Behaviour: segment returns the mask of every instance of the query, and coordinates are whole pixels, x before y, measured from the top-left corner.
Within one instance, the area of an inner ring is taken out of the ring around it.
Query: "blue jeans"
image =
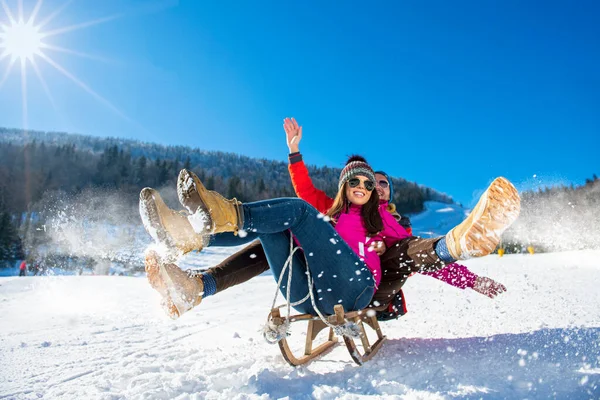
[[[294,235],[302,247],[303,253],[298,251],[293,255],[292,278],[289,301],[295,302],[305,297],[308,293],[308,269],[313,280],[313,292],[316,305],[322,313],[333,314],[335,305],[341,304],[346,311],[359,310],[365,308],[370,302],[375,290],[373,275],[359,257],[337,233],[332,225],[321,217],[319,212],[304,200],[296,198],[279,198],[243,204],[244,220],[243,229],[250,233],[256,233],[261,241],[275,279],[278,280],[284,265],[290,254],[290,232]],[[295,307],[299,312],[315,314],[310,298]],[[287,272],[283,276],[281,291],[285,297],[287,293]]]

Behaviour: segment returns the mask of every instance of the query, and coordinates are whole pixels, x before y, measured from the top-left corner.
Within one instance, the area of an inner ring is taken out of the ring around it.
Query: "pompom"
[[[357,162],[355,161],[363,162],[367,164],[369,164],[368,163],[365,158],[359,155],[353,154],[355,155],[350,155],[346,163],[346,165],[347,165],[352,162]]]

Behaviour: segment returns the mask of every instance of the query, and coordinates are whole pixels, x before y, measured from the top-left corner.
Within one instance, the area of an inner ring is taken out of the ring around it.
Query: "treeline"
[[[532,245],[537,252],[588,249],[600,249],[600,181],[594,173],[593,178],[588,178],[583,185],[560,186],[540,189],[536,191],[528,191],[521,194],[521,213],[519,218],[503,236],[504,246],[508,252],[520,252],[523,247]]]
[[[0,128],[0,180],[6,176],[14,183],[14,196],[7,202],[15,212],[24,211],[30,203],[38,200],[44,191],[58,189],[73,193],[90,186],[116,189],[126,193],[139,191],[144,186],[160,187],[173,184],[181,167],[191,169],[200,176],[208,187],[218,191],[228,197],[235,197],[243,201],[252,201],[275,197],[295,196],[285,162],[251,158],[231,153],[208,151],[182,146],[167,146],[117,138],[101,138],[60,133],[30,132]],[[452,204],[452,198],[434,190],[400,178],[392,178],[395,186],[394,202],[401,213],[414,213],[422,211],[424,202],[431,200]],[[332,196],[336,193],[340,168],[308,166],[311,176],[316,186]]]

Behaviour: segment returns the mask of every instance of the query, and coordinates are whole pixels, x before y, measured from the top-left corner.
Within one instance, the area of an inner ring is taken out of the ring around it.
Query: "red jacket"
[[[297,196],[310,204],[318,210],[321,214],[326,214],[333,205],[334,200],[325,194],[326,193],[314,187],[307,168],[302,160],[295,162],[290,157],[290,163],[288,167],[294,189]]]

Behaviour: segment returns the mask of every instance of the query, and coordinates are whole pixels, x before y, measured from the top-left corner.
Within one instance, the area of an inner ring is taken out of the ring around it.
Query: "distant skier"
[[[23,260],[20,265],[19,270],[19,276],[27,276],[27,267],[26,260]]]
[[[32,267],[33,275],[34,276],[41,275],[42,271],[39,262],[35,261],[37,262],[34,262]]]

